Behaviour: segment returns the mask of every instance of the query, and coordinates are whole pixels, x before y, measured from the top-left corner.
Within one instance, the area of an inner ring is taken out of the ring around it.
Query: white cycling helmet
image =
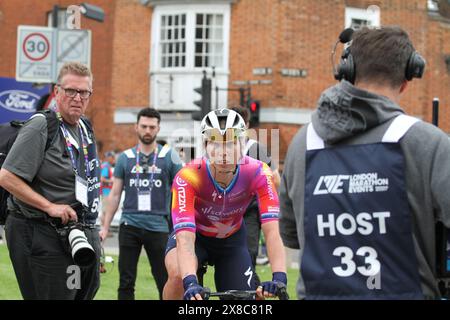
[[[201,125],[201,132],[204,138],[205,139],[215,141],[219,133],[223,137],[221,139],[225,141],[238,138],[245,136],[246,128],[245,122],[241,116],[236,112],[232,110],[225,108],[220,109],[209,112],[202,120]]]

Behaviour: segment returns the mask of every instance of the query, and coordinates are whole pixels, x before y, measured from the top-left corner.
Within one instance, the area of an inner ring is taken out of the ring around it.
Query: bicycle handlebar
[[[202,297],[204,300],[208,300],[211,297],[228,298],[246,300],[254,300],[256,296],[256,290],[229,290],[221,292],[216,292],[212,293],[210,289],[205,287]],[[289,296],[286,288],[287,287],[280,283],[277,286],[277,291],[276,296],[281,300],[289,300]]]
[[[221,292],[213,292],[208,288],[204,288],[204,294],[203,299],[207,300],[211,297],[228,298],[239,299],[248,300],[255,299],[256,291],[257,290],[229,290]]]

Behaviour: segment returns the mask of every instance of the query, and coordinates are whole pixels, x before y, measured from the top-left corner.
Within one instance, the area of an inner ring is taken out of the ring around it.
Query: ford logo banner
[[[0,93],[0,106],[11,111],[16,112],[21,112],[29,113],[35,111],[35,103],[41,98],[38,95],[30,92],[19,90],[8,90]]]
[[[4,78],[0,77],[0,123],[5,123],[14,120],[26,120],[36,111],[36,104],[42,96],[49,93],[50,89],[50,85],[48,84],[42,85],[38,88],[32,85],[32,83],[22,82],[18,82],[13,78]]]

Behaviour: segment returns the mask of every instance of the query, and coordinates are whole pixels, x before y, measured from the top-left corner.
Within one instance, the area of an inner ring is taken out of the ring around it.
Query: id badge
[[[88,184],[86,180],[77,175],[76,178],[75,192],[76,196],[76,200],[83,204],[83,205],[87,207],[88,205]]]
[[[148,191],[140,191],[138,194],[138,211],[151,211],[151,193]]]

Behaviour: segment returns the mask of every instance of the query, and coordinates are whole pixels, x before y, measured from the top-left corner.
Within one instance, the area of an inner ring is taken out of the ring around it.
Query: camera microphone
[[[338,73],[335,64],[335,54],[338,43],[342,43],[344,44],[350,42],[354,31],[352,28],[346,28],[340,33],[339,38],[336,42],[331,53],[331,62],[335,79],[338,79],[337,74],[338,76]]]
[[[343,30],[339,36],[339,42],[343,43],[344,44],[350,41],[351,41],[352,36],[354,32],[355,31],[351,28],[347,28]]]

